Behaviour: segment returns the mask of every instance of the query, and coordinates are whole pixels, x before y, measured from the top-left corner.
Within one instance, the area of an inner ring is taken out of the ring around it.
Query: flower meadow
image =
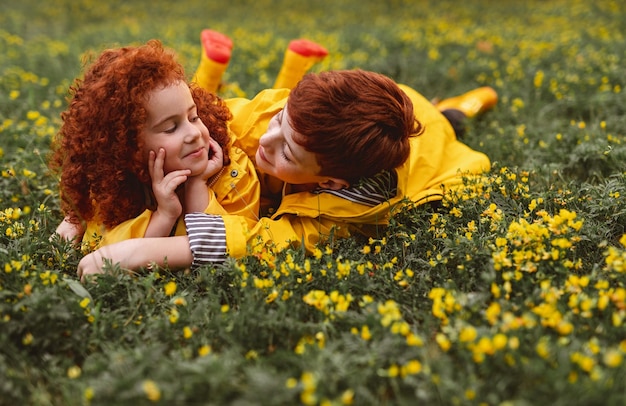
[[[294,2],[283,0],[234,0],[228,3],[186,0],[180,2],[64,0],[48,2],[23,1],[0,5],[0,369],[0,404],[65,405],[157,404],[448,405],[623,405],[626,399],[626,11],[621,1],[455,1],[363,0]],[[307,256],[297,248],[278,252],[252,247],[250,256],[220,266],[181,271],[158,268],[132,275],[111,262],[96,283],[81,284],[75,274],[81,251],[51,236],[61,219],[56,179],[46,170],[50,143],[59,128],[69,86],[88,58],[105,48],[157,38],[176,51],[191,77],[200,59],[199,32],[208,27],[227,33],[236,45],[220,95],[249,97],[272,85],[289,40],[305,36],[327,47],[330,55],[312,70],[361,68],[381,72],[433,99],[456,95],[479,86],[493,86],[501,97],[495,109],[469,122],[463,142],[490,155],[494,168],[485,175],[465,179],[463,188],[444,197],[444,210],[435,212],[407,201],[394,212],[390,225],[375,238],[334,239]]]

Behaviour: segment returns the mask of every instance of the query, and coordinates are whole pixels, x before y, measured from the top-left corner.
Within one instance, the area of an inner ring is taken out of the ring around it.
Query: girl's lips
[[[185,158],[189,157],[192,158],[196,158],[202,156],[202,155],[205,150],[203,147],[202,147],[186,155]]]

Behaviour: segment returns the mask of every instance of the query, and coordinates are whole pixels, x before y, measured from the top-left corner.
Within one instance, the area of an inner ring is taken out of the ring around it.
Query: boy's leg
[[[447,119],[451,124],[458,138],[462,138],[465,133],[465,122],[466,118],[470,118],[483,113],[495,106],[498,100],[497,94],[493,88],[489,87],[481,87],[455,97],[433,103]]]
[[[493,88],[487,86],[474,89],[461,95],[443,100],[435,103],[436,107],[441,111],[449,109],[453,109],[461,111],[466,117],[470,118],[480,114],[490,109],[496,105],[498,100],[498,96],[496,92]]]
[[[299,39],[291,41],[285,53],[283,64],[278,75],[273,88],[285,88],[292,89],[312,66],[322,60],[328,55],[328,51],[322,46],[312,41],[304,39]]]
[[[445,116],[450,123],[453,128],[457,138],[462,138],[465,134],[466,129],[465,126],[465,122],[467,118],[465,114],[459,110],[455,109],[445,109],[440,112]]]

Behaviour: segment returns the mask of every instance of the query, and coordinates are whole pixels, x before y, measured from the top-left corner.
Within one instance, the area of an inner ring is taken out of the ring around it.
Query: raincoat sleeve
[[[308,253],[313,252],[317,244],[331,237],[346,237],[350,235],[349,225],[325,218],[300,217],[294,214],[286,214],[278,218],[272,219],[265,217],[251,227],[236,216],[218,216],[195,213],[186,215],[185,219],[195,266],[211,263],[222,262],[227,256],[238,258],[257,252],[264,248],[269,247],[278,250],[288,247],[304,246]]]
[[[102,224],[95,222],[88,222],[82,241],[83,247],[89,250],[93,250],[97,248],[117,242],[132,238],[140,238],[144,236],[153,212],[150,210],[146,210],[135,218],[128,220],[110,229],[106,229]]]

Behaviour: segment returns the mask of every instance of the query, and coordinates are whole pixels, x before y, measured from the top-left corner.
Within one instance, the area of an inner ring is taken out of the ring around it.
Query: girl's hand
[[[205,184],[210,178],[216,174],[222,169],[223,165],[223,151],[220,145],[214,140],[210,138],[208,152],[209,159],[207,165],[204,172],[199,176]]]
[[[209,180],[212,176],[218,176],[223,167],[223,151],[219,144],[211,138],[208,152],[209,158],[206,169],[201,175],[190,177],[185,186],[185,193],[184,197],[185,203],[185,213],[200,212],[204,211],[209,204],[210,196],[207,185]]]
[[[84,233],[84,229],[81,223],[73,223],[67,215],[62,222],[58,226],[55,231],[61,238],[75,243],[79,243]]]
[[[186,169],[173,171],[165,175],[163,168],[165,157],[165,150],[161,147],[158,152],[150,151],[149,158],[149,171],[152,181],[152,189],[157,202],[157,210],[161,215],[174,221],[182,214],[182,204],[176,192],[177,188],[187,180],[191,170]]]

